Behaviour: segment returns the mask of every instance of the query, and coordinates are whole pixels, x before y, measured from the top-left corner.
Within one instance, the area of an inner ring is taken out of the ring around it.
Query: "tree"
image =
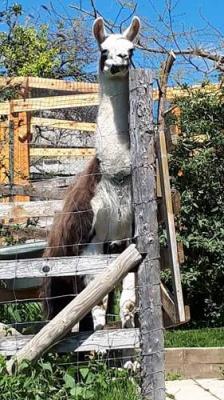
[[[86,58],[88,54],[88,62],[92,62],[91,53],[92,45],[84,27],[84,22],[80,19],[74,19],[66,21],[59,17],[55,17],[52,25],[44,23],[37,24],[29,17],[25,16],[21,5],[15,4],[0,13],[0,22],[3,26],[3,30],[0,34],[0,74],[10,76],[35,76],[53,78],[72,78],[79,79],[87,76],[84,68],[86,65]]]
[[[170,169],[173,180],[173,184],[181,194],[181,211],[179,223],[181,227],[180,235],[185,247],[185,262],[181,269],[187,302],[191,305],[192,319],[204,325],[217,326],[223,326],[224,320],[224,306],[223,302],[224,290],[224,264],[223,260],[224,246],[224,194],[223,190],[224,182],[224,121],[224,111],[223,106],[224,92],[222,91],[217,94],[204,94],[199,89],[197,93],[192,93],[187,97],[180,99],[176,102],[181,110],[180,116],[177,121],[181,131],[181,135],[179,139],[178,144],[172,153],[170,164]]]

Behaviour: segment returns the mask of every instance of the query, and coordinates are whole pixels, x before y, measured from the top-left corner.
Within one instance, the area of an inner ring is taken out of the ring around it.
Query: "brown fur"
[[[101,178],[98,158],[94,158],[83,172],[78,178],[75,183],[70,186],[65,197],[63,210],[55,216],[51,230],[48,239],[48,246],[44,253],[44,257],[54,257],[79,255],[85,245],[91,241],[92,231],[93,215],[93,211],[91,207],[91,201],[94,196],[97,185]],[[71,294],[81,291],[81,280],[73,277],[59,278],[55,277],[50,279],[46,278],[44,282],[42,296],[47,299],[44,305],[45,310],[49,318],[53,317],[72,300]],[[52,297],[58,297],[62,298],[49,300]]]

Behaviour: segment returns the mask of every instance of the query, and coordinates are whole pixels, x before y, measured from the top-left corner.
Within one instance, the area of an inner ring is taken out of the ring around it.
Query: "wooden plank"
[[[12,113],[21,112],[36,111],[56,109],[60,109],[82,107],[98,105],[99,101],[98,94],[81,94],[79,95],[55,96],[35,98],[22,99],[16,100],[12,100],[10,103],[12,107]],[[4,115],[8,114],[9,108],[9,102],[0,102],[0,115]]]
[[[142,258],[137,250],[135,245],[131,244],[125,251],[123,251],[111,265],[93,279],[84,290],[80,293],[36,335],[19,351],[17,352],[15,357],[7,362],[7,369],[9,373],[12,373],[14,367],[19,366],[23,360],[35,360],[42,356],[42,354],[48,350],[70,331],[74,325],[78,323],[84,316],[90,312],[92,308],[100,302],[127,274],[131,269],[138,265]]]
[[[31,278],[40,278],[58,276],[90,275],[96,275],[100,273],[114,261],[115,261],[118,255],[92,255],[94,256],[67,257],[49,258],[51,259],[40,258],[20,260],[8,260],[0,261],[0,279]]]
[[[177,322],[176,317],[176,309],[174,300],[168,290],[162,282],[160,286],[161,290],[161,300],[163,308],[166,313],[169,317],[172,322],[173,323],[175,324]]]
[[[15,302],[18,304],[21,300],[21,302],[36,301],[40,301],[40,295],[39,288],[31,288],[19,290],[13,290],[2,288],[1,287],[0,294],[0,304],[3,304],[8,302],[13,303],[11,302]]]
[[[20,85],[23,87],[35,88],[40,89],[52,90],[61,91],[65,91],[83,93],[98,93],[98,83],[83,82],[65,81],[67,80],[54,79],[34,77],[0,77],[0,86],[11,86]]]
[[[146,256],[140,265],[138,271],[139,320],[140,327],[141,364],[142,394],[142,398],[162,400],[165,400],[164,363],[164,351],[163,328],[160,289],[159,237],[158,232],[156,186],[156,161],[154,144],[155,136],[152,113],[153,108],[152,101],[152,76],[150,72],[146,70],[130,70],[129,75],[130,129],[133,203],[135,223],[135,234],[137,241],[137,249]]]
[[[32,131],[32,142],[30,143],[30,147],[41,148],[85,148],[95,148],[95,135],[89,132],[56,129],[48,127],[35,127]]]
[[[176,99],[174,98],[183,97],[187,97],[193,93],[199,91],[202,93],[212,93],[221,92],[221,88],[222,88],[220,84],[211,84],[207,85],[203,86],[205,87],[201,87],[201,85],[193,85],[187,88],[175,87],[168,87],[166,91],[166,100],[170,101]],[[153,100],[158,100],[159,96],[159,91],[154,89],[153,94]]]
[[[10,105],[8,101],[6,102],[1,102],[0,105],[0,117],[3,116],[8,115],[10,111]]]
[[[93,156],[97,153],[96,152],[94,148],[36,148],[32,147],[34,148],[30,148],[30,157],[81,157],[88,157]]]
[[[44,78],[34,77],[0,77],[0,86],[11,86],[20,85],[26,87],[27,85],[31,88],[55,90],[60,91],[70,91],[82,93],[96,93],[99,91],[99,87],[98,83],[82,82],[78,82],[55,79]],[[194,85],[183,90],[181,87],[168,87],[166,99],[168,100],[172,100],[177,97],[189,96],[190,93],[200,90],[204,93],[213,93],[221,90],[221,84],[210,84],[203,87],[200,85]],[[159,95],[158,90],[154,89],[153,92],[153,100],[158,100]]]
[[[53,179],[49,179],[41,180],[37,182],[33,182],[27,185],[16,185],[0,184],[0,198],[4,196],[9,196],[22,195],[39,198],[39,200],[59,200],[64,198],[64,194],[67,188],[70,184],[74,182],[75,176],[70,177],[61,177]]]
[[[165,350],[165,359],[166,373],[180,373],[184,379],[211,378],[221,378],[221,370],[224,366],[224,348],[193,348],[189,349],[183,348],[169,348]],[[60,341],[52,350],[57,353],[76,352],[76,353],[93,351],[95,352],[115,350],[121,350],[127,348],[139,349],[139,329],[118,329],[116,330],[108,330],[92,332],[76,333]],[[18,336],[9,336],[0,338],[0,354],[6,357],[16,355],[17,352],[33,338],[33,335],[20,335]],[[184,365],[185,359],[184,353],[189,351],[193,353],[193,359],[197,358],[197,362],[189,362]]]
[[[9,167],[9,125],[8,121],[3,123],[6,125],[0,125],[0,183],[4,183],[5,184],[9,183],[8,175]]]
[[[62,201],[58,200],[53,201],[43,201],[23,202],[4,204],[2,204],[0,208],[0,218],[5,218],[16,221],[20,218],[54,216],[55,212],[61,211],[62,207]]]
[[[217,347],[209,348],[174,348],[166,349],[165,360],[166,369],[166,373],[174,373],[178,372],[182,377],[186,379],[209,378],[221,378],[221,370],[224,366],[224,348]]]
[[[160,104],[159,109],[157,143],[157,150],[159,165],[161,186],[163,201],[163,207],[166,226],[168,246],[169,252],[170,264],[172,272],[173,282],[173,286],[177,315],[180,322],[185,321],[185,313],[182,289],[177,247],[176,235],[174,217],[172,203],[169,171],[168,162],[168,158],[165,135],[165,121],[164,116],[166,92],[166,85],[167,73],[166,69],[172,60],[173,55],[170,54],[166,63],[164,69],[160,84],[161,90]]]
[[[79,333],[74,334],[60,341],[52,350],[53,351],[58,353],[71,352],[86,352],[92,351],[97,352],[109,350],[120,350],[130,348],[139,349],[139,329],[132,329],[103,330],[102,331]],[[21,335],[15,336],[0,337],[0,353],[4,356],[13,356],[33,339],[34,335]]]
[[[95,132],[96,127],[96,123],[78,122],[76,121],[64,120],[49,118],[44,118],[32,117],[31,120],[31,126],[33,127],[37,126],[40,127],[50,127],[60,129],[76,130],[81,131],[91,132]]]
[[[88,162],[91,160],[92,156],[86,157],[51,157],[47,158],[35,157],[31,157],[31,161],[30,170],[32,174],[35,179],[42,179],[51,178],[59,176],[63,177],[70,176],[75,176],[83,171],[86,167]]]
[[[30,128],[30,113],[19,113],[11,115],[11,122],[13,123],[14,135],[14,155],[13,153],[14,161],[14,184],[26,185],[28,183],[29,173],[29,141],[31,133]],[[16,201],[29,201],[29,196],[18,195],[13,199]]]

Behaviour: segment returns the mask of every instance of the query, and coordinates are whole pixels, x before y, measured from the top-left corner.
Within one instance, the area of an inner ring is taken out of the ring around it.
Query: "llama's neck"
[[[101,162],[101,168],[103,173],[107,174],[120,174],[127,175],[130,171],[129,136],[128,122],[129,102],[128,77],[121,79],[109,79],[100,74],[100,102],[97,120],[96,145],[97,155]]]

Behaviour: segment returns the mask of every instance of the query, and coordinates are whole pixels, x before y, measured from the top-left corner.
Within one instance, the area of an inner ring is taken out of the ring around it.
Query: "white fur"
[[[106,55],[106,59],[104,63],[103,71],[99,70],[100,94],[100,102],[97,120],[96,141],[96,147],[97,157],[100,161],[100,165],[102,176],[100,183],[98,184],[96,193],[91,203],[94,214],[94,219],[93,224],[96,235],[94,239],[95,242],[113,242],[127,240],[132,236],[132,217],[130,176],[131,172],[128,116],[129,110],[129,101],[128,68],[130,60],[130,52],[134,46],[132,42],[126,38],[134,39],[138,32],[139,28],[139,22],[138,18],[134,18],[129,28],[122,34],[111,35],[107,37],[103,24],[103,20],[100,18],[95,21],[93,29],[94,34],[99,44],[100,50]],[[134,326],[134,318],[136,297],[135,294],[135,280],[133,272],[127,276],[123,282],[123,289],[120,304],[120,311],[122,323],[124,327]],[[105,307],[97,308],[93,309],[94,327],[101,327],[104,320],[106,311]],[[116,67],[115,74],[113,68]]]

